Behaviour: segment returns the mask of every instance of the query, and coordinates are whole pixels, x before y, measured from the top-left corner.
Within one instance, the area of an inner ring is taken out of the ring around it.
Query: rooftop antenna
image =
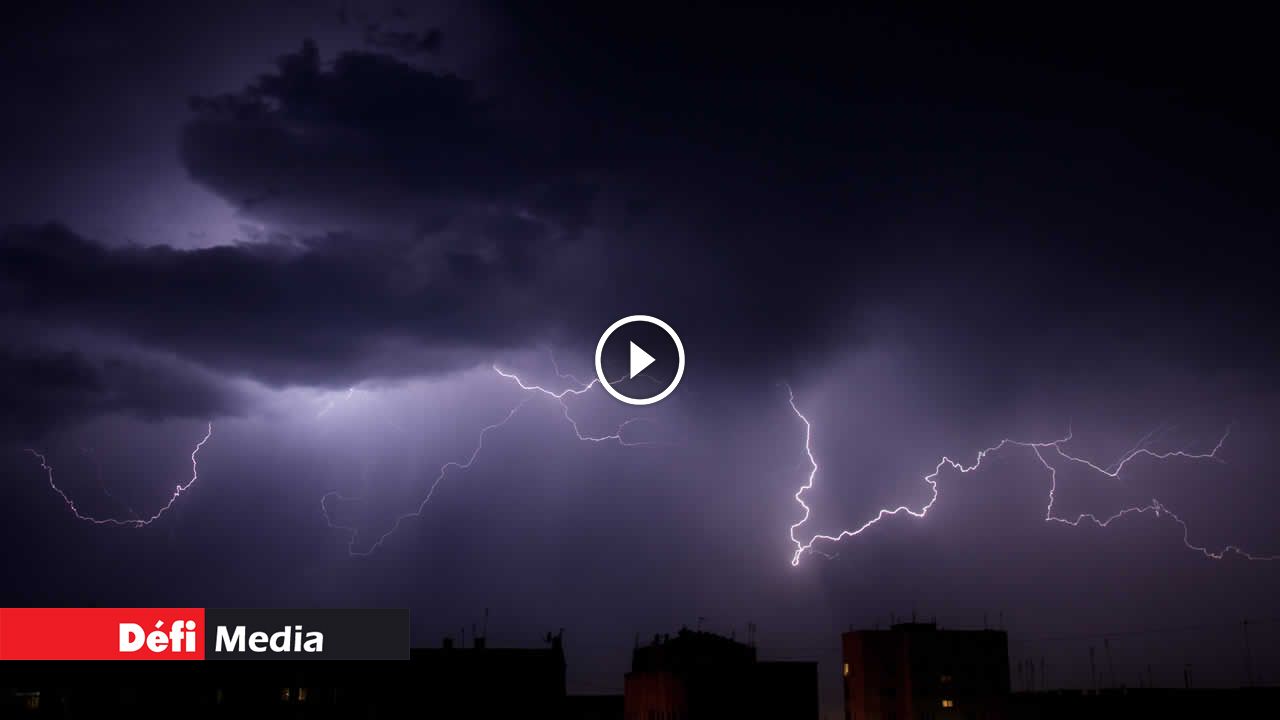
[[[754,622],[748,622],[748,645],[755,647],[756,643],[756,635],[757,627]]]

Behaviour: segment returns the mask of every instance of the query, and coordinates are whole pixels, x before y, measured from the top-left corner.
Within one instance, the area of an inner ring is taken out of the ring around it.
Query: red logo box
[[[201,608],[0,608],[0,660],[204,660],[205,609]]]

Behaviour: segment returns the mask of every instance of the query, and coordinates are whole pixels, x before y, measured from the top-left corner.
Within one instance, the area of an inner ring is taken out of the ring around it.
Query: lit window
[[[849,663],[843,663],[843,676],[847,677],[850,673],[850,668]]]
[[[286,702],[291,699],[291,689],[288,687],[284,687],[281,691],[280,699]]]
[[[40,693],[36,690],[35,692],[25,693],[18,693],[19,697],[23,697],[23,705],[25,710],[30,711],[36,711],[40,709]]]
[[[297,694],[297,702],[305,702],[307,698],[307,688],[303,687],[298,689]]]
[[[940,682],[945,684],[952,682],[952,676],[948,674],[945,674],[940,676]]]
[[[954,701],[950,699],[942,699],[942,708],[954,708]]]

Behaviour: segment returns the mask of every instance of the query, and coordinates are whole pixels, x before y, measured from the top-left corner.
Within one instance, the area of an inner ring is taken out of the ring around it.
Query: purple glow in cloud
[[[441,466],[420,503],[413,509],[397,516],[389,529],[379,536],[368,548],[359,551],[356,547],[360,531],[356,528],[335,523],[329,513],[329,500],[353,501],[359,499],[331,491],[321,498],[321,508],[329,527],[349,533],[347,549],[350,556],[367,556],[372,554],[408,519],[420,516],[449,471],[467,470],[476,462],[482,452],[487,435],[509,423],[521,409],[538,395],[529,395],[509,410],[504,417],[480,430],[475,447],[464,461],[448,461]],[[542,395],[555,401],[579,441],[596,443],[615,442],[624,447],[650,446],[655,443],[640,441],[628,441],[623,437],[625,429],[642,418],[629,418],[617,426],[612,433],[601,435],[584,434],[579,423],[571,414],[567,398],[585,395],[599,384],[599,378],[584,382],[572,375],[562,372],[552,353],[551,361],[559,378],[577,383],[562,390],[552,390],[540,385],[527,383],[516,374],[493,365],[493,371],[503,378],[514,381],[522,390]]]

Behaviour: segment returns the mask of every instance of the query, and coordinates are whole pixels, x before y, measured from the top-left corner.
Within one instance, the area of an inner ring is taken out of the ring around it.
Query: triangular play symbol
[[[650,355],[633,342],[630,342],[630,357],[629,368],[630,378],[634,378],[655,361],[655,358]]]

